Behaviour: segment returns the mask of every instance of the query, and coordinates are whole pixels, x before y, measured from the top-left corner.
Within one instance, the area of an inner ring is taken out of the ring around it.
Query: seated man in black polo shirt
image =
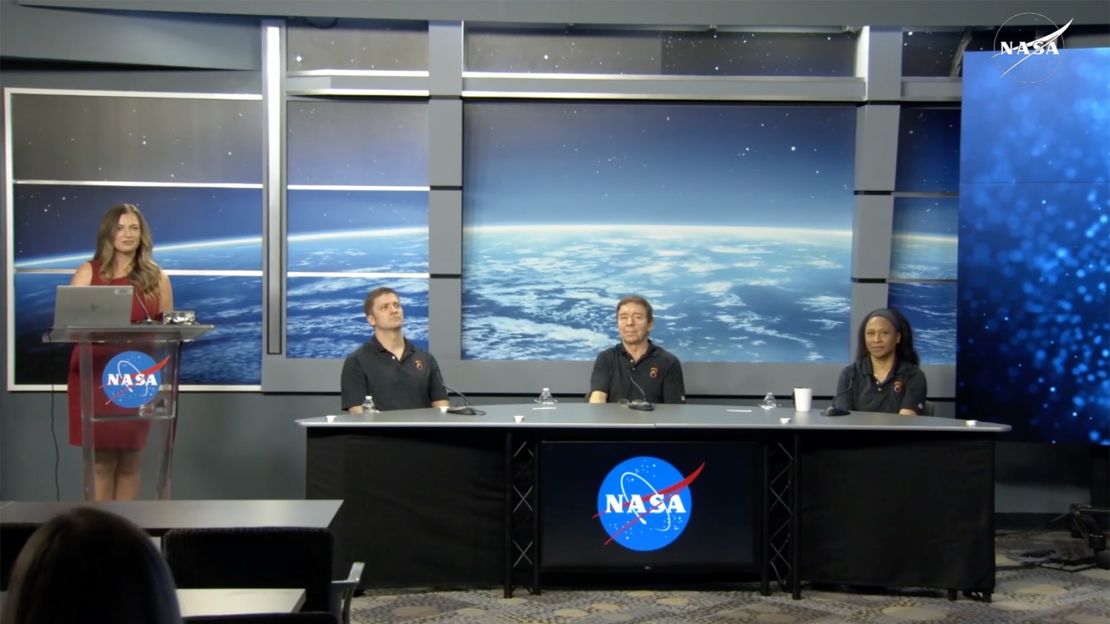
[[[597,355],[591,377],[589,403],[632,401],[646,401],[650,403],[685,403],[684,380],[680,362],[674,355],[651,342],[648,336],[653,326],[653,308],[644,298],[637,295],[627,295],[617,305],[617,324],[621,342]]]
[[[365,300],[364,309],[369,325],[374,329],[374,336],[346,358],[341,374],[341,392],[342,408],[353,414],[361,414],[365,395],[372,395],[376,407],[381,410],[405,409],[448,406],[447,393],[435,358],[404,338],[402,331],[404,316],[397,292],[387,286],[371,290]]]

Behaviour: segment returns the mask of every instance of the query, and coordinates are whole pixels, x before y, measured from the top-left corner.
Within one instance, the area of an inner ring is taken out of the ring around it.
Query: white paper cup
[[[811,410],[812,398],[812,389],[807,387],[805,388],[793,388],[794,396],[795,408],[797,412],[807,412]]]
[[[516,423],[520,423],[524,421],[524,416],[522,415],[514,415],[514,419]]]
[[[328,423],[334,422],[335,418],[336,418],[335,415],[326,415],[326,419]]]

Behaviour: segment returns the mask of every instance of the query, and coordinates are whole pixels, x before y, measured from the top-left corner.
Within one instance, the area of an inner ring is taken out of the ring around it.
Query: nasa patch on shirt
[[[904,384],[901,379],[896,379],[893,384],[893,391],[898,394],[902,394],[904,390]]]

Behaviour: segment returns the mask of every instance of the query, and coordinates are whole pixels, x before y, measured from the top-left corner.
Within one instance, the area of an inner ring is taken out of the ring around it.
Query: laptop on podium
[[[58,328],[74,327],[95,328],[124,327],[130,325],[133,291],[133,286],[75,286],[63,285],[57,287],[53,327]]]

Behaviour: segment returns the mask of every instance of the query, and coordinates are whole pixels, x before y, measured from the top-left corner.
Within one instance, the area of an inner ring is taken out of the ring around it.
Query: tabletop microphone
[[[825,411],[825,415],[830,417],[850,415],[851,411],[836,407],[837,400],[842,396],[850,392],[852,388],[854,379],[854,374],[849,379],[849,383],[845,389],[836,393],[833,398],[832,405],[828,406]]]
[[[443,378],[442,373],[437,366],[436,370],[440,382],[447,392],[457,394],[464,402],[463,406],[447,407],[446,412],[451,414],[472,416],[479,415],[485,415],[485,412],[477,409],[471,406],[469,401],[465,394],[446,385]]]
[[[629,380],[639,392],[642,398],[629,400],[626,404],[629,409],[641,411],[654,411],[654,406],[651,402],[647,400],[646,392],[644,390],[636,381],[632,375],[635,371],[635,367],[630,368]]]

